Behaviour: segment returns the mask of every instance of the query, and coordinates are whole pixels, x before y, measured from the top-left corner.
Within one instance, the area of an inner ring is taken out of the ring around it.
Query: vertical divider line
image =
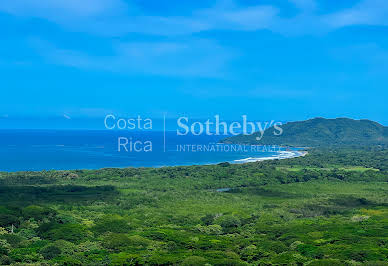
[[[164,113],[163,120],[163,130],[164,128],[163,133],[163,148],[165,153],[166,151],[166,116]]]

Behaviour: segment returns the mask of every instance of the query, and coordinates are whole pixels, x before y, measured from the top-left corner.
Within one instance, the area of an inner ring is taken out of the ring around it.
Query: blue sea
[[[209,136],[205,135],[197,136],[191,135],[177,136],[176,132],[140,131],[135,132],[99,130],[0,130],[0,171],[32,171],[49,170],[96,169],[112,167],[152,167],[213,164],[223,162],[229,162],[233,163],[244,162],[240,159],[252,158],[275,157],[279,155],[280,147],[255,147],[236,145],[225,145],[217,144],[224,136]],[[121,138],[121,144],[119,152],[119,138]],[[149,151],[150,143],[152,144],[152,151]],[[148,151],[145,151],[146,145],[148,142]],[[126,141],[129,145],[122,146]],[[136,146],[130,146],[136,142]]]

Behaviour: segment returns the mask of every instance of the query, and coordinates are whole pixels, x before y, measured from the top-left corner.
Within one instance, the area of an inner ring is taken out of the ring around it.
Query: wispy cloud
[[[12,1],[0,1],[0,10],[17,16],[42,18],[58,24],[71,30],[88,32],[103,35],[124,35],[130,33],[139,33],[153,35],[186,35],[204,31],[221,30],[255,31],[265,29],[284,34],[310,34],[324,32],[351,25],[388,25],[387,17],[388,13],[388,2],[384,0],[363,0],[351,8],[340,10],[327,14],[318,11],[318,1],[312,0],[289,0],[289,2],[299,9],[299,13],[292,17],[281,17],[280,8],[273,5],[256,5],[246,6],[231,0],[219,0],[212,6],[194,10],[191,15],[183,16],[171,16],[149,15],[146,10],[142,10],[132,2],[120,0],[54,0],[14,0]]]
[[[313,96],[316,90],[308,89],[295,89],[274,87],[266,86],[268,87],[253,88],[255,89],[246,88],[239,90],[234,89],[230,88],[224,88],[187,88],[183,91],[187,94],[191,96],[203,99],[214,99],[219,98],[221,94],[222,97],[233,98],[239,98],[260,99],[298,99],[301,97],[307,98]]]
[[[48,42],[35,39],[31,42],[37,51],[47,62],[82,69],[108,71],[126,74],[142,74],[167,76],[198,77],[221,77],[227,74],[225,66],[233,58],[233,54],[216,43],[208,40],[196,39],[189,42],[129,42],[131,43],[120,42],[114,44],[114,55],[98,56],[94,56],[90,55],[85,52],[59,48]]]
[[[38,0],[40,1],[32,0],[14,0],[12,1],[2,1],[0,4],[0,10],[4,11],[11,14],[19,16],[38,17],[61,23],[63,18],[67,17],[67,20],[83,18],[90,18],[100,16],[116,15],[122,11],[119,11],[128,7],[122,0],[81,0],[83,1],[75,0]]]
[[[33,0],[14,0],[10,1],[0,1],[0,11],[19,17],[36,18],[46,20],[59,25],[65,28],[73,31],[86,32],[104,35],[117,35],[125,32],[115,31],[115,27],[126,21],[122,20],[129,17],[132,12],[135,12],[136,7],[127,5],[129,4],[121,0],[54,0],[41,0],[37,1]]]
[[[388,26],[388,2],[384,0],[362,0],[352,7],[327,13],[319,12],[319,8],[318,1],[310,0],[289,0],[302,10],[301,12],[292,17],[286,18],[278,17],[274,18],[272,25],[271,30],[286,35],[318,35],[327,33],[344,27],[351,26],[365,25],[384,26]]]
[[[340,11],[324,16],[323,21],[325,23],[333,28],[337,28],[354,25],[365,25],[388,26],[388,2],[385,0],[363,0],[353,7],[345,10]]]
[[[243,7],[236,4],[232,1],[225,0],[217,2],[214,6],[193,11],[192,16],[153,16],[147,15],[147,12],[125,2],[121,0],[85,0],[81,1],[75,0],[41,0],[39,1],[31,0],[0,1],[0,10],[16,16],[41,18],[58,24],[71,30],[82,31],[105,35],[121,35],[133,32],[156,35],[179,35],[211,30],[220,29],[253,30],[269,27],[269,24],[278,11],[275,7],[262,5],[250,7]]]

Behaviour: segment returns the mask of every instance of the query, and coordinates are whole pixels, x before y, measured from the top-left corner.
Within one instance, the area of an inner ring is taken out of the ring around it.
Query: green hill
[[[327,119],[323,118],[315,118],[306,121],[290,122],[280,126],[283,130],[282,134],[278,136],[274,134],[280,132],[273,127],[269,128],[264,132],[263,136],[260,140],[256,139],[262,135],[258,132],[251,135],[240,135],[228,138],[221,142],[226,143],[253,144],[264,145],[277,145],[300,146],[312,146],[335,145],[388,145],[388,128],[376,122],[368,120],[357,120],[346,118]]]

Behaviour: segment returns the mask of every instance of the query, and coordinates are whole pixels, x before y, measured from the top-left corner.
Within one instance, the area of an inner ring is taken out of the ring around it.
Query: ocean
[[[250,146],[217,144],[224,136],[192,135],[178,136],[172,131],[163,132],[157,131],[135,131],[83,130],[0,130],[0,171],[29,171],[52,170],[93,169],[116,167],[155,167],[170,166],[214,164],[222,162],[239,163],[253,161],[263,158],[282,158],[289,157],[290,153],[284,152],[284,148],[264,146]]]

